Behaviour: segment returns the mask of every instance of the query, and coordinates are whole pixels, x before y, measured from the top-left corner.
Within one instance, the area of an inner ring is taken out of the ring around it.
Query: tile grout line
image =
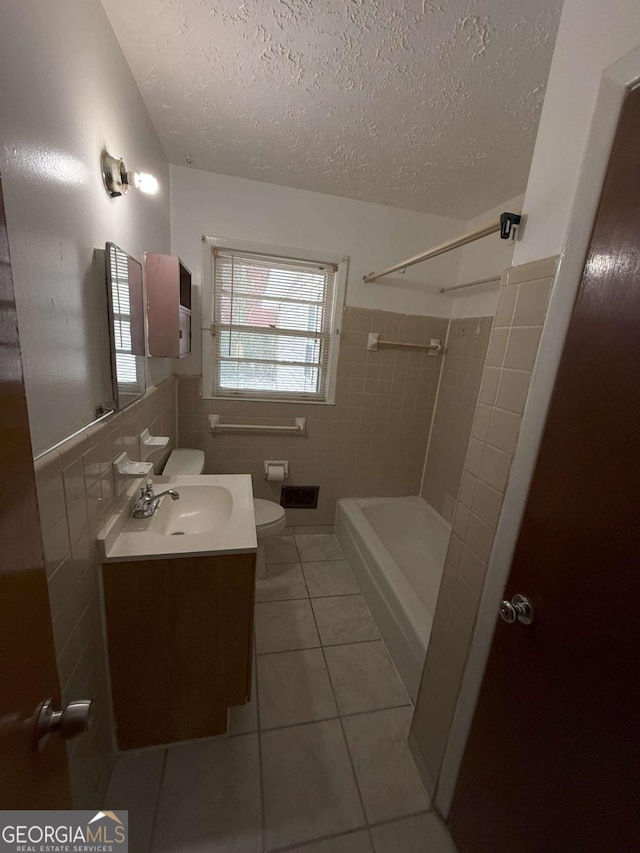
[[[265,804],[264,795],[264,777],[262,753],[262,740],[263,734],[261,721],[258,679],[259,681],[258,667],[257,636],[254,627],[256,661],[256,701],[259,754],[259,770],[260,790],[261,812],[262,844],[262,851],[267,851],[266,824]],[[299,557],[299,553],[297,543],[293,535],[293,541],[297,556]]]
[[[372,848],[375,849],[370,827],[371,826],[365,806],[361,791],[350,748],[343,722],[343,718],[348,717],[374,713],[384,712],[398,708],[410,707],[413,711],[414,705],[398,672],[394,661],[387,648],[373,616],[369,611],[370,615],[379,634],[378,640],[370,641],[363,641],[341,644],[329,645],[328,648],[335,647],[335,645],[353,645],[362,644],[362,642],[380,642],[391,664],[396,677],[403,688],[408,701],[404,705],[394,706],[391,708],[378,709],[360,712],[353,714],[343,714],[338,703],[328,662],[326,658],[325,649],[325,644],[321,642],[321,648],[327,671],[334,696],[339,715],[339,720],[347,750],[350,762],[362,804],[365,817],[367,824],[367,830]],[[360,594],[369,610],[360,585],[356,577],[356,582],[360,591]],[[316,629],[320,635],[313,606],[311,607],[313,615],[316,624]],[[376,823],[389,823],[403,818],[396,818],[383,822]],[[426,811],[431,810],[431,799],[427,797],[429,807]],[[305,577],[305,585],[306,583],[306,575]]]
[[[165,779],[166,768],[168,760],[168,749],[164,748],[163,751],[164,752],[159,784],[156,799],[152,823],[152,827],[149,842],[148,850],[152,851],[155,845],[155,841],[159,809],[163,786]]]
[[[310,595],[287,598],[278,598],[261,600],[257,600],[255,604],[262,604],[277,603],[287,601],[291,601],[306,600],[307,598],[312,601],[316,599],[335,598],[344,598],[358,596],[364,597],[361,592],[359,593],[347,593],[327,594],[311,596]]]
[[[371,829],[375,829],[430,814],[435,814],[434,808],[429,808],[398,817],[373,822],[366,827],[360,827],[340,833],[334,833],[329,835],[313,838],[308,841],[303,842],[304,845],[312,845],[345,837]],[[290,853],[301,849],[299,842],[292,845],[288,845],[284,847],[273,848],[267,853]],[[375,852],[375,846],[371,847]]]
[[[320,648],[327,673],[334,701],[338,714],[338,720],[343,739],[356,788],[365,824],[367,834],[370,844],[373,850],[373,841],[369,827],[368,817],[360,785],[354,765],[341,714],[341,710],[325,652],[324,644]],[[314,609],[311,607],[314,621],[319,638],[320,634]]]
[[[257,604],[261,604],[278,603],[286,601],[296,601],[309,599],[311,601],[318,599],[331,598],[343,598],[357,595],[361,595],[361,593],[339,593],[337,594],[327,594],[312,596],[301,596],[286,598],[282,598],[266,599],[254,602]]]
[[[360,645],[371,643],[381,643],[385,650],[386,654],[390,656],[388,651],[381,636],[375,639],[354,641],[339,643],[329,643],[324,646],[321,643],[316,646],[295,647],[290,649],[285,649],[263,652],[257,652],[257,656],[260,657],[269,655],[284,654],[291,652],[302,651],[320,648],[336,648],[341,646]],[[296,601],[304,601],[308,599],[296,599]],[[394,666],[394,671],[397,673]]]
[[[325,722],[337,720],[341,717],[348,718],[362,716],[367,714],[380,713],[387,711],[413,707],[412,703],[409,701],[403,704],[386,706],[379,708],[352,712],[298,722],[264,728],[257,728],[250,731],[207,736],[187,741],[182,741],[160,747],[154,746],[135,751],[136,755],[161,750],[169,752],[175,748],[212,741],[245,737],[249,735],[261,732],[270,732],[310,725],[317,722]],[[314,647],[313,651],[318,650]]]
[[[339,597],[345,597],[351,595],[362,595],[362,591],[359,586],[349,562],[345,554],[343,557],[335,560],[322,560],[304,561],[299,558],[297,562],[289,561],[278,563],[267,563],[266,565],[276,566],[291,565],[290,572],[299,567],[305,584],[306,595],[298,597],[294,596],[287,598],[279,598],[256,600],[255,604],[262,603],[267,603],[285,601],[301,600],[308,598],[312,600],[316,598]],[[309,591],[304,566],[313,564],[334,563],[337,562],[346,563],[349,572],[358,586],[358,593],[325,593],[317,595],[312,595]],[[265,578],[268,579],[268,571]],[[283,575],[288,572],[282,572]]]
[[[325,722],[337,720],[343,718],[348,718],[383,712],[391,710],[396,710],[412,707],[411,703],[409,702],[403,704],[387,706],[380,708],[341,714],[338,708],[338,714],[333,716],[317,718],[294,723],[289,723],[263,729],[260,731],[268,732],[310,725],[317,722]],[[238,737],[243,735],[237,734],[235,735],[228,735],[228,737]],[[330,681],[330,673],[328,673]]]
[[[285,654],[289,652],[293,652],[302,651],[324,647],[321,642],[317,645],[300,647],[296,647],[289,649],[284,649],[257,653],[260,657],[268,655]],[[365,643],[381,642],[380,638],[372,640],[353,641],[346,643],[327,644],[326,648],[333,648],[344,645],[361,645]],[[305,599],[297,599],[300,600],[307,600]]]
[[[261,849],[266,852],[265,808],[264,799],[264,783],[263,768],[262,745],[262,736],[259,695],[259,678],[257,658],[257,643],[254,629],[254,650],[256,658],[255,665],[255,690],[257,735],[258,741],[258,765],[260,797],[261,823]]]

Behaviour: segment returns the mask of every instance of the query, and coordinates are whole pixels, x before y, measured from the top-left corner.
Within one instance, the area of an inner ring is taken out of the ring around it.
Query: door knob
[[[70,739],[89,730],[91,725],[93,700],[89,699],[82,699],[69,702],[61,711],[54,711],[52,705],[52,699],[47,699],[40,704],[36,710],[33,740],[34,748],[39,751],[43,748],[49,734],[58,732],[63,739]]]
[[[529,599],[525,596],[517,594],[510,601],[504,600],[501,602],[499,610],[500,616],[505,622],[511,624],[518,621],[526,625],[532,624],[534,616],[534,609]]]

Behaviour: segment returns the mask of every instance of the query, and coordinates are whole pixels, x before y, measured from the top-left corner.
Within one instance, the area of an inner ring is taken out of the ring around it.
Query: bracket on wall
[[[502,239],[515,241],[517,238],[518,227],[521,222],[522,215],[510,212],[503,212],[500,216],[500,238]]]

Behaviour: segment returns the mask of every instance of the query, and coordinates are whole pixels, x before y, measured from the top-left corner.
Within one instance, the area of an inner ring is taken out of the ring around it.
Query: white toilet
[[[263,540],[272,536],[276,536],[282,532],[286,525],[285,510],[275,502],[262,499],[254,499],[254,511],[258,544],[256,559],[256,581],[262,580],[266,575],[266,561]],[[205,458],[203,450],[181,448],[172,451],[163,469],[163,474],[171,476],[182,475],[201,475],[204,470]]]

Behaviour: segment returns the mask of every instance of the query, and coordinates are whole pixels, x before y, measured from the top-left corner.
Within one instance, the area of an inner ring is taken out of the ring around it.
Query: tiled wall
[[[147,426],[154,435],[168,435],[175,445],[176,403],[176,382],[173,377],[150,389],[143,399],[62,445],[35,462],[38,498],[59,677],[63,702],[87,696],[94,699],[95,718],[91,731],[68,744],[74,805],[78,808],[97,808],[100,804],[113,754],[113,743],[104,651],[99,583],[99,565],[96,554],[95,537],[115,499],[112,460],[125,449],[132,459],[138,459],[138,434]],[[172,445],[157,462],[162,462]]]
[[[252,473],[255,496],[279,501],[280,485],[266,482],[263,476],[263,459],[287,459],[290,463],[289,484],[320,484],[320,497],[318,510],[287,510],[290,525],[330,524],[334,519],[336,498],[350,496],[407,495],[418,494],[442,358],[429,356],[423,351],[386,349],[368,353],[366,346],[369,331],[381,332],[386,338],[427,344],[430,338],[446,339],[447,319],[407,315],[365,309],[347,308],[344,315],[335,406],[294,403],[271,403],[200,399],[200,377],[184,376],[179,379],[179,442],[182,447],[198,447],[206,452],[206,472]],[[207,414],[219,413],[226,422],[292,424],[296,416],[307,417],[307,437],[248,433],[209,434]]]
[[[448,520],[452,520],[454,506],[462,476],[466,452],[472,426],[493,321],[493,317],[474,317],[453,320],[450,325],[433,423],[422,487],[422,496],[441,514]]]
[[[454,512],[453,529],[411,732],[412,747],[417,754],[427,789],[433,794],[446,747],[503,499],[506,489],[543,324],[557,259],[550,258],[507,270],[503,278],[494,326],[490,340],[477,408]]]

